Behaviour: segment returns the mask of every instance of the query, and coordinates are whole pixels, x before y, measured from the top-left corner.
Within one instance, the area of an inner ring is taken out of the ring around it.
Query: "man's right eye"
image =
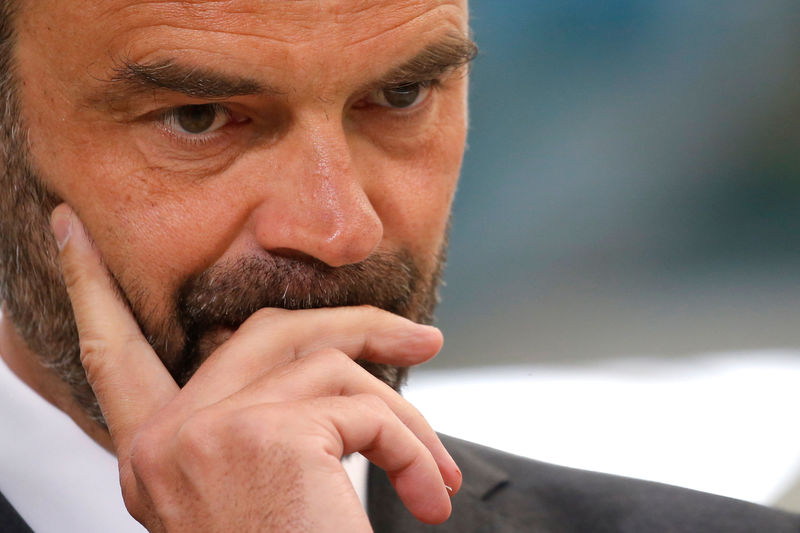
[[[177,134],[189,136],[199,136],[212,133],[228,124],[234,120],[229,111],[224,107],[218,104],[199,104],[197,105],[186,105],[171,109],[162,118],[163,123],[168,129]]]

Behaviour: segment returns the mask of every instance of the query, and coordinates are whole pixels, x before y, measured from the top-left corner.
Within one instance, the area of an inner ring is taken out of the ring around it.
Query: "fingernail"
[[[51,223],[52,228],[55,239],[56,239],[59,251],[63,249],[70,237],[72,228],[71,218],[68,213],[64,213],[61,209],[60,211],[55,212],[52,218]]]

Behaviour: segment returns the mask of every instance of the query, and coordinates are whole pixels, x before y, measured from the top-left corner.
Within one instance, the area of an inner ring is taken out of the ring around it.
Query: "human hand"
[[[151,531],[370,531],[369,522],[339,460],[344,454],[359,452],[387,472],[405,506],[419,519],[432,524],[446,520],[451,510],[446,485],[458,491],[462,475],[432,429],[413,406],[354,362],[355,358],[406,366],[429,360],[441,347],[440,332],[371,307],[294,311],[264,309],[252,315],[203,365],[181,390],[143,336],[76,215],[64,204],[54,210],[51,221],[59,243],[62,272],[73,306],[80,339],[82,363],[105,416],[118,459],[123,497],[130,513]]]

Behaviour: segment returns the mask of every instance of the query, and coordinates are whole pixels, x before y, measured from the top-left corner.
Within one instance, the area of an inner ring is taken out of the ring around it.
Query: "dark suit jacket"
[[[32,531],[22,519],[2,494],[0,494],[0,532],[5,533],[32,533]]]
[[[800,532],[800,517],[748,503],[674,487],[571,469],[528,460],[448,437],[441,438],[464,474],[463,488],[453,499],[453,514],[445,524],[434,526],[422,525],[405,509],[382,471],[370,466],[368,485],[368,512],[376,533],[419,533],[427,531],[445,533],[498,533],[521,532],[550,533],[769,533]],[[0,533],[32,533],[30,529],[0,493]]]
[[[800,533],[800,515],[795,515],[740,501],[675,487],[556,466],[521,458],[442,435],[443,442],[463,472],[463,487],[454,498],[451,518],[440,526],[430,526],[419,523],[404,507],[397,497],[384,473],[375,467],[370,467],[368,499],[369,515],[376,533],[480,533],[534,532],[539,533],[755,533]]]

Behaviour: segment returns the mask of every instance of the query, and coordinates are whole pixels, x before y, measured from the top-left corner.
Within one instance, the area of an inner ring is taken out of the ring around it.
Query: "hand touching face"
[[[439,331],[373,308],[359,307],[292,311],[265,308],[249,318],[228,341],[220,346],[181,390],[139,330],[76,215],[64,204],[53,212],[53,228],[61,249],[61,266],[75,313],[81,342],[81,360],[105,415],[119,462],[121,486],[128,511],[151,531],[370,531],[369,522],[340,462],[344,454],[359,452],[387,472],[401,499],[418,519],[431,523],[443,522],[450,514],[449,494],[461,487],[461,473],[423,417],[395,391],[354,363],[355,358],[404,366],[430,359],[442,345]]]

